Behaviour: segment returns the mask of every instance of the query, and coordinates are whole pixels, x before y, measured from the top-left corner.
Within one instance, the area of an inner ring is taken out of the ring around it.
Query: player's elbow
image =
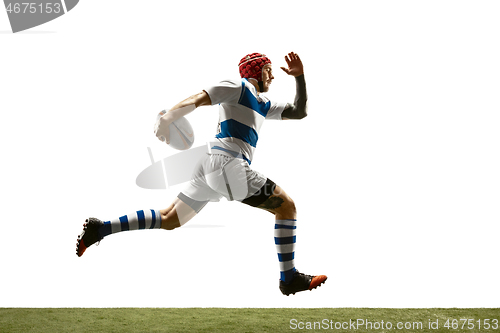
[[[307,107],[305,107],[299,110],[298,111],[296,115],[296,119],[302,119],[306,118],[308,114],[307,111]]]
[[[203,90],[203,91],[194,96],[194,104],[197,106],[195,107],[204,106],[208,106],[212,104],[210,97],[207,92]]]
[[[298,98],[295,104],[296,119],[302,119],[306,117],[307,115],[308,104],[307,103],[307,96],[305,95],[300,98]]]
[[[282,118],[286,119],[290,119],[299,120],[305,118],[307,115],[307,104],[305,103],[301,103],[300,105],[296,105],[288,104],[287,108],[283,111],[282,116]]]

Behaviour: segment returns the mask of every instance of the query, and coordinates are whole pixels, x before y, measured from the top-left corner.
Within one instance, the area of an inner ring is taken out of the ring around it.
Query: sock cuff
[[[275,229],[296,229],[296,219],[291,219],[287,220],[276,220],[275,223]]]

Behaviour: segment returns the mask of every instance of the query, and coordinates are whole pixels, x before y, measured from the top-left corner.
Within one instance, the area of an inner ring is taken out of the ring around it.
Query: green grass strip
[[[77,308],[0,308],[0,333],[21,332],[53,333],[76,332],[108,333],[145,332],[296,332],[300,331],[315,332],[500,332],[500,309],[441,309],[437,308],[421,309],[333,308],[302,309],[290,308],[271,309],[249,308]]]

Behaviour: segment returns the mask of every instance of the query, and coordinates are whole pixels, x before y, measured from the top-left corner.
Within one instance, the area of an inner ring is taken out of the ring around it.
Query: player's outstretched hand
[[[303,74],[304,74],[303,66],[302,62],[297,54],[293,52],[290,52],[286,57],[285,55],[285,60],[288,66],[288,68],[282,67],[281,68],[284,72],[295,77],[299,76]]]

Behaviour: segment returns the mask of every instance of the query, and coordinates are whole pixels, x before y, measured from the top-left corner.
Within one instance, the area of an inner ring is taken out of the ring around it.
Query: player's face
[[[271,83],[274,78],[273,74],[272,73],[272,69],[271,65],[265,65],[262,70],[262,73],[263,89],[264,87],[263,92],[267,92]]]

